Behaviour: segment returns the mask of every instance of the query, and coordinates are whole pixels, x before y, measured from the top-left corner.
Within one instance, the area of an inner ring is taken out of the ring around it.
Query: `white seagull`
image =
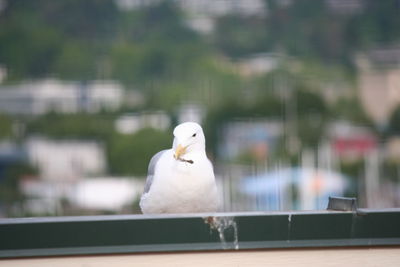
[[[140,206],[143,214],[170,213],[216,212],[218,208],[218,196],[212,164],[206,156],[205,147],[205,137],[202,129],[199,124],[192,122],[187,122],[179,125],[173,131],[174,136],[173,145],[171,149],[161,151],[154,155],[149,163],[147,181],[140,202]]]

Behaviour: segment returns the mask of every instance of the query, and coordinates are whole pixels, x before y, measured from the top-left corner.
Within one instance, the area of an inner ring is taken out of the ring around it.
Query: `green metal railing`
[[[0,257],[12,257],[95,254],[150,252],[215,250],[234,249],[244,250],[253,249],[308,247],[367,246],[400,245],[400,209],[372,210],[362,210],[352,211],[285,212],[263,213],[228,213],[206,214],[166,215],[149,216],[139,215],[97,216],[79,217],[61,217],[4,219],[0,220]]]

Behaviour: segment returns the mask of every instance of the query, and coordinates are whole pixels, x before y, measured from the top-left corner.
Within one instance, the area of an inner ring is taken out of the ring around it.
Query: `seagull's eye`
[[[197,136],[196,135],[196,133],[191,136],[193,137]]]

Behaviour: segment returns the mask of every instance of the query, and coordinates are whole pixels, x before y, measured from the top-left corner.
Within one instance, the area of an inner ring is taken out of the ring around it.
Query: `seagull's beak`
[[[179,159],[181,155],[183,155],[186,151],[186,147],[183,146],[179,144],[176,149],[174,154],[174,158],[177,159]]]

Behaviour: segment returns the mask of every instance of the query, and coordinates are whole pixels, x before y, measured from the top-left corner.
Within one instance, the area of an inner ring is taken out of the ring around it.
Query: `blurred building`
[[[378,144],[377,137],[367,128],[362,126],[358,126],[348,122],[340,121],[342,122],[338,122],[332,123],[328,126],[328,130],[330,141],[332,145],[333,151],[337,157],[345,161],[350,161],[359,160],[364,158],[371,153],[378,149]]]
[[[87,207],[85,200],[82,196],[81,191],[87,192],[88,189],[83,185],[88,176],[95,183],[95,177],[102,175],[106,172],[106,160],[103,146],[97,142],[93,141],[71,140],[52,140],[44,138],[32,137],[25,142],[25,148],[28,160],[30,164],[36,167],[40,171],[38,177],[25,177],[19,181],[19,185],[20,191],[25,197],[23,209],[25,213],[40,215],[46,214],[53,215],[60,215],[64,214],[65,205],[78,209]],[[119,190],[115,191],[113,185],[110,185],[110,194],[120,194]],[[113,204],[109,203],[115,207],[116,203]],[[103,210],[108,210],[106,206]]]
[[[266,160],[274,149],[279,139],[283,134],[283,123],[280,121],[272,121],[264,119],[253,119],[245,121],[245,120],[227,122],[222,128],[220,139],[220,143],[218,147],[218,154],[221,159],[228,160],[236,159],[244,155],[248,155],[255,159],[262,161]]]
[[[205,118],[206,109],[205,107],[199,104],[192,103],[189,103],[181,105],[178,111],[178,123],[189,122],[195,122],[201,124],[202,124],[203,120],[204,116]]]
[[[8,167],[16,163],[20,163],[25,161],[26,159],[26,155],[22,147],[17,145],[16,143],[8,140],[4,140],[0,142],[0,182],[2,178],[3,178]]]
[[[173,0],[182,10],[189,14],[195,14],[211,16],[213,17],[229,15],[230,14],[249,15],[265,15],[265,4],[263,0]],[[169,0],[114,0],[119,8],[128,10],[133,9],[138,9],[156,5]]]
[[[190,14],[205,15],[215,17],[228,15],[232,14],[252,16],[251,15],[265,15],[265,5],[264,1],[260,0],[175,0],[180,7],[186,12]]]
[[[377,48],[357,57],[357,63],[359,70],[359,94],[361,102],[366,112],[375,123],[380,126],[385,126],[395,108],[400,105],[400,46],[393,47]]]
[[[75,184],[67,197],[71,204],[82,209],[95,210],[114,212],[119,212],[125,207],[133,205],[134,201],[140,197],[144,186],[144,181],[130,177],[98,177],[94,178],[84,179]]]
[[[337,14],[346,15],[358,14],[358,13],[362,12],[364,5],[364,0],[325,0],[325,2],[328,8],[333,12]]]
[[[228,15],[253,16],[264,16],[266,13],[265,2],[262,0],[175,0],[180,7],[187,15],[187,23],[189,27],[201,33],[210,33],[214,30],[216,18]]]
[[[245,177],[241,181],[238,191],[249,196],[249,210],[291,210],[295,209],[302,210],[321,210],[326,209],[328,202],[329,196],[342,196],[349,186],[347,179],[342,174],[323,169],[305,168],[284,168],[276,170],[267,171],[256,176]]]
[[[264,0],[172,0],[186,15],[186,22],[189,27],[201,33],[210,33],[214,30],[215,20],[219,17],[228,15],[253,16],[264,16],[266,13],[266,8]],[[118,7],[124,10],[130,10],[144,8],[160,4],[164,0],[115,0]]]
[[[147,7],[155,5],[160,3],[164,0],[115,0],[116,5],[121,9],[124,10],[132,10]]]
[[[101,144],[95,141],[69,140],[53,140],[34,137],[27,140],[25,145],[28,158],[31,164],[39,169],[41,179],[51,181],[59,181],[68,182],[77,180],[87,176],[92,176],[105,173],[106,169],[106,162],[104,148]]]
[[[275,53],[261,53],[257,54],[254,54],[246,58],[241,59],[236,65],[237,70],[239,74],[246,77],[251,76],[263,74],[271,71],[277,68],[279,64],[283,60],[283,55]]]
[[[100,177],[86,177],[78,181],[71,182],[38,180],[36,179],[22,179],[19,186],[21,191],[25,197],[24,202],[24,211],[29,214],[36,215],[65,215],[72,211],[74,212],[85,211],[86,213],[107,212],[121,212],[125,209],[130,211],[134,203],[140,195],[143,189],[143,180],[130,177]]]
[[[119,133],[126,134],[132,134],[144,128],[151,128],[163,131],[167,130],[171,125],[171,120],[168,114],[162,111],[155,111],[153,112],[145,112],[133,114],[126,114],[121,116],[116,119],[115,124],[115,128]]]
[[[114,110],[118,108],[122,105],[124,98],[124,90],[119,83],[111,81],[94,81],[86,83],[70,82],[52,79],[35,81],[27,81],[19,84],[4,86],[0,87],[0,112],[12,114],[41,115],[49,112],[70,113],[74,113],[82,111],[87,112],[97,112],[101,110]]]

